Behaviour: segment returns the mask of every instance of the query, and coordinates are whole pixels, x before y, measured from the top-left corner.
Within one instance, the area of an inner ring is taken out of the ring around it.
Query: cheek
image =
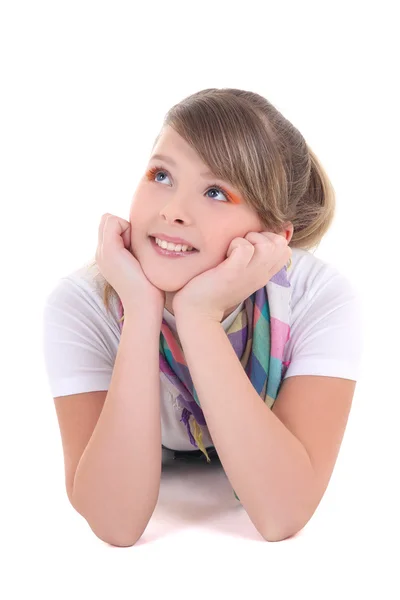
[[[233,233],[229,234],[224,233],[222,236],[216,232],[213,238],[210,239],[210,247],[213,248],[213,253],[217,255],[220,261],[225,260],[229,247],[231,244],[233,239],[238,236]]]
[[[138,202],[131,206],[129,214],[129,220],[131,224],[131,227],[133,231],[138,234],[147,232],[149,220],[145,212],[141,207],[141,206]]]
[[[211,247],[210,253],[213,257],[214,266],[221,264],[227,257],[227,253],[231,243],[231,240],[225,237],[224,240],[220,240],[216,245],[215,240],[210,242],[210,249]]]
[[[131,206],[130,211],[130,220],[132,225],[136,225],[137,229],[141,229],[145,228],[146,232],[151,226],[151,223],[155,223],[154,222],[156,215],[154,203],[142,196],[143,197],[137,197]]]

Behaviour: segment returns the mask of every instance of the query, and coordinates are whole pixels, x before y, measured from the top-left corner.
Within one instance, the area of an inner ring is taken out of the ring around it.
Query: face
[[[131,235],[132,250],[148,280],[166,294],[165,308],[173,315],[172,303],[174,295],[193,278],[223,262],[230,244],[235,237],[243,237],[251,231],[259,232],[265,230],[254,210],[245,204],[238,191],[226,181],[216,179],[212,174],[204,175],[209,169],[185,140],[171,128],[166,126],[153,150],[144,175],[135,190],[130,211]],[[178,258],[162,256],[155,249],[151,237],[155,232],[185,239],[198,251]],[[153,158],[157,154],[162,154],[174,161],[174,165],[166,160]],[[232,307],[224,318],[236,308]],[[158,167],[156,171],[150,172],[154,167]]]

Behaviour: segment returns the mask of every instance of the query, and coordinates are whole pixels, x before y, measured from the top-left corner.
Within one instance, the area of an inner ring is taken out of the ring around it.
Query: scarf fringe
[[[207,462],[210,463],[211,461],[202,440],[202,431],[196,420],[193,418],[192,424],[193,426],[192,434],[199,448],[207,458]]]

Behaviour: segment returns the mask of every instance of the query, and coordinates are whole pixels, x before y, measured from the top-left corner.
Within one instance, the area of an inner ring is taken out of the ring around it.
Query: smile
[[[193,255],[199,251],[194,249],[192,250],[180,251],[170,250],[167,248],[163,248],[157,244],[156,239],[152,237],[150,237],[151,244],[157,253],[162,256],[173,258],[178,258]]]

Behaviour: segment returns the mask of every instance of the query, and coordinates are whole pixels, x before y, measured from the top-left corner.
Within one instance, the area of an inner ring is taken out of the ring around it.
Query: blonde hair
[[[288,246],[306,250],[315,249],[332,224],[336,206],[334,189],[322,165],[301,134],[266,98],[254,92],[229,88],[209,88],[190,95],[171,108],[165,116],[162,128],[153,145],[153,150],[165,126],[172,127],[197,153],[202,160],[218,178],[228,181],[241,195],[248,205],[254,209],[265,228],[276,233],[281,232],[289,222],[293,224],[293,235]],[[103,277],[104,286],[103,301],[108,311],[111,295],[117,293]]]

